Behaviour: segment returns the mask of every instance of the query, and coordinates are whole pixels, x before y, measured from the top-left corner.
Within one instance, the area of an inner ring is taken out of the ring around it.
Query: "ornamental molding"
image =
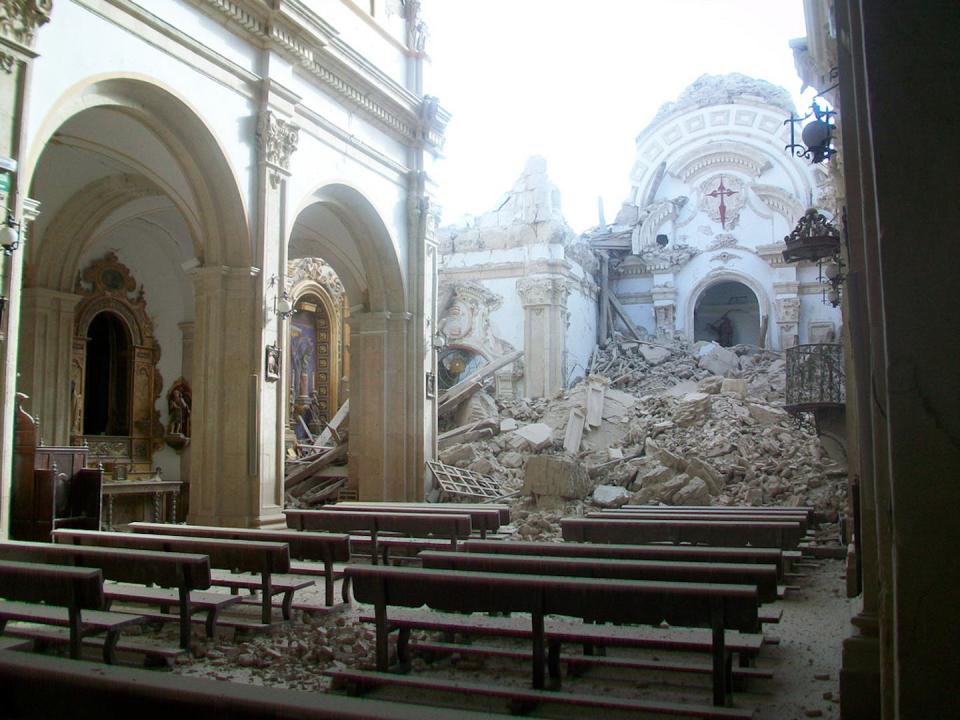
[[[670,171],[672,175],[687,183],[692,183],[698,178],[708,173],[715,173],[721,171],[732,171],[753,177],[759,177],[773,166],[770,160],[761,152],[741,143],[731,142],[719,142],[700,147],[675,161]]]
[[[12,74],[17,59],[12,55],[0,51],[0,70],[8,74]]]
[[[451,115],[439,105],[434,97],[421,98],[385,73],[340,38],[337,30],[299,0],[280,0],[273,9],[252,0],[191,0],[210,14],[226,21],[256,44],[272,46],[305,71],[317,82],[363,113],[367,118],[411,145],[423,144],[436,152],[442,148],[446,126]]]
[[[333,268],[321,258],[309,257],[289,261],[287,266],[286,287],[294,298],[298,298],[308,285],[318,285],[329,295],[333,302],[334,307],[340,308],[344,301],[346,294],[344,286]]]
[[[702,211],[715,223],[721,224],[725,231],[737,227],[741,210],[746,206],[748,188],[742,180],[735,176],[721,173],[710,177],[701,182],[697,188],[700,198],[698,208]]]
[[[565,307],[570,288],[568,283],[563,277],[537,277],[535,278],[522,278],[517,281],[517,290],[524,307],[539,305],[557,305]]]
[[[264,110],[260,115],[256,133],[261,159],[271,170],[270,176],[272,185],[277,188],[281,175],[289,175],[290,159],[298,147],[300,127],[290,121],[282,118],[272,111]]]
[[[639,256],[644,249],[655,245],[657,231],[663,223],[676,218],[678,210],[677,205],[673,201],[665,200],[654,204],[646,209],[647,214],[642,223],[635,226],[631,239],[631,253]]]
[[[759,198],[767,212],[759,213],[768,217],[775,213],[784,217],[788,225],[794,226],[805,211],[805,205],[791,193],[783,188],[777,186],[761,184],[755,184],[751,186],[754,194]]]
[[[44,24],[49,21],[53,4],[52,0],[0,0],[0,37],[26,48],[33,48],[37,29]]]

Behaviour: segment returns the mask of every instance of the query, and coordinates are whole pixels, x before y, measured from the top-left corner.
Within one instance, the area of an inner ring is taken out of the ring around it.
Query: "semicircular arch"
[[[745,273],[730,269],[719,269],[707,274],[692,288],[687,298],[684,316],[684,323],[685,333],[690,341],[694,342],[696,308],[703,294],[712,287],[718,284],[726,282],[735,282],[743,285],[753,292],[757,300],[759,311],[759,322],[762,330],[764,326],[764,318],[769,318],[771,313],[771,304],[768,294],[757,279]],[[765,335],[761,338],[767,347],[769,347],[770,331],[768,320]]]

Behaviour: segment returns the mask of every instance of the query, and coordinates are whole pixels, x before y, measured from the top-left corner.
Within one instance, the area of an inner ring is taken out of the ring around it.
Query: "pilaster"
[[[564,388],[564,363],[566,328],[566,303],[570,288],[563,276],[541,276],[517,280],[517,288],[524,310],[524,342],[525,396],[530,397],[550,397]]]

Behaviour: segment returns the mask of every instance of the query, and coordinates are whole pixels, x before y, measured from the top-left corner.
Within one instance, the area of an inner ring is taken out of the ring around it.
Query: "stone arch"
[[[307,195],[296,209],[293,217],[298,220],[313,207],[322,208],[332,214],[346,231],[348,238],[317,237],[323,250],[323,257],[334,269],[346,287],[349,305],[353,306],[362,305],[364,310],[370,312],[405,313],[407,307],[404,277],[396,246],[378,211],[364,195],[352,186],[336,182],[321,186]],[[296,220],[287,241],[289,246],[296,228]],[[344,247],[342,240],[347,240],[351,246]]]
[[[58,129],[74,116],[93,108],[113,108],[133,118],[160,141],[175,159],[193,194],[197,205],[196,211],[184,213],[194,235],[194,243],[204,251],[198,257],[204,264],[243,267],[253,266],[253,250],[247,215],[237,176],[221,143],[203,119],[202,114],[173,89],[155,79],[139,75],[110,74],[92,77],[76,84],[57,101],[40,124],[24,165],[24,184],[30,186],[44,150]],[[175,193],[164,193],[177,205]],[[153,179],[159,193],[164,189]],[[178,204],[182,212],[187,209],[183,203]]]
[[[769,341],[770,337],[769,319],[771,306],[768,294],[756,279],[746,274],[732,270],[721,270],[709,274],[700,280],[692,289],[687,298],[684,317],[685,325],[685,334],[692,343],[695,339],[695,319],[697,306],[705,292],[711,288],[723,283],[739,283],[752,292],[757,301],[758,322],[759,326],[760,344],[765,347],[770,347]]]

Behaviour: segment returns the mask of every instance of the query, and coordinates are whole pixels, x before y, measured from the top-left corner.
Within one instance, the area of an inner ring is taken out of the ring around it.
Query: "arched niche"
[[[163,384],[157,369],[160,352],[146,308],[143,292],[127,267],[120,262],[114,253],[109,252],[102,258],[90,264],[82,274],[75,290],[82,297],[76,308],[70,376],[71,392],[71,440],[73,444],[88,444],[90,460],[123,467],[133,472],[150,472],[153,453],[162,445],[163,429],[156,403]],[[91,347],[92,339],[105,331],[122,333],[126,342],[123,350],[107,348],[107,357],[102,357],[103,348]],[[109,370],[100,380],[106,379],[108,383],[124,383],[123,387],[105,386],[100,382],[88,387],[96,370],[93,363],[127,363],[123,370]],[[86,413],[95,407],[105,407],[116,416],[120,411],[126,415],[126,422],[87,422]],[[107,393],[107,397],[87,397],[87,393]],[[117,407],[118,402],[126,403],[126,408]]]
[[[345,359],[349,345],[345,331],[346,308],[344,287],[331,267],[320,258],[302,258],[288,262],[287,282],[294,312],[288,325],[288,420],[297,436],[301,437],[303,430],[299,425],[301,416],[311,433],[316,434],[333,416],[348,396],[348,363]]]
[[[688,324],[691,341],[715,341],[724,346],[742,344],[766,346],[768,308],[765,296],[759,288],[745,278],[726,274],[707,278],[699,284],[690,297],[688,308]]]

